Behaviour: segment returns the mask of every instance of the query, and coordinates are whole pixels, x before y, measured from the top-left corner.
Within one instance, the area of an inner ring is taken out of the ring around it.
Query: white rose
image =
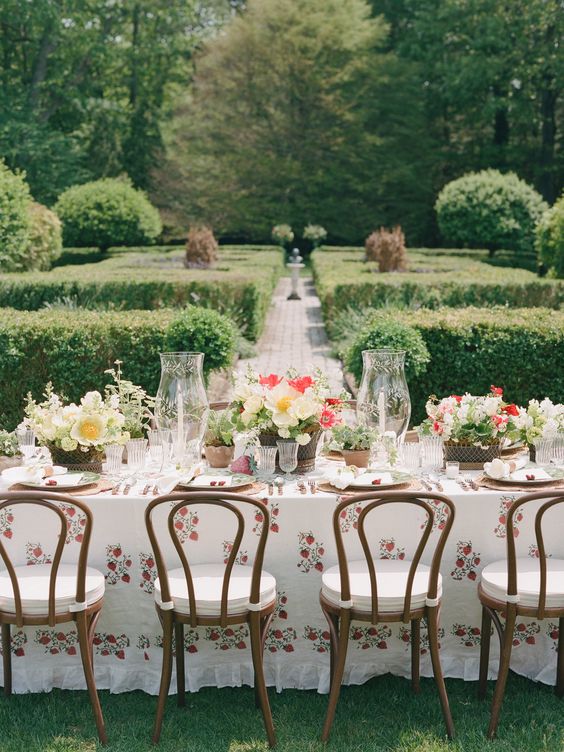
[[[69,437],[64,437],[61,441],[61,448],[65,451],[73,451],[77,449],[78,443],[74,440]]]
[[[102,399],[101,394],[97,391],[92,391],[85,394],[81,400],[81,404],[88,409],[99,408],[102,403]]]
[[[302,446],[306,445],[310,442],[311,438],[312,437],[308,434],[302,433],[304,434],[298,434],[296,438],[296,443]]]
[[[319,404],[312,398],[305,395],[293,401],[288,412],[294,416],[299,421],[306,420],[317,413],[319,410]]]
[[[484,400],[483,409],[485,413],[489,418],[498,413],[499,408],[499,399],[495,397],[488,397]]]
[[[263,405],[263,401],[260,395],[252,394],[245,401],[243,405],[244,411],[250,414],[255,414],[259,412]]]
[[[290,431],[286,428],[280,428],[278,431],[278,433],[281,438],[290,438]]]

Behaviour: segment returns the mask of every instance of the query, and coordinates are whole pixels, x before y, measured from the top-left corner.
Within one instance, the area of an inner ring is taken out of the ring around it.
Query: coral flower
[[[492,385],[490,388],[492,395],[499,397],[503,397],[503,389]]]
[[[333,427],[337,424],[338,420],[336,415],[334,411],[326,408],[322,412],[319,421],[320,424],[323,429],[329,429]]]
[[[314,379],[310,376],[302,376],[294,379],[288,380],[290,386],[298,391],[303,394],[306,389],[314,385]]]
[[[259,375],[259,382],[261,386],[266,386],[271,389],[278,385],[282,380],[282,378],[275,374],[271,374],[267,376]]]
[[[508,404],[502,408],[502,411],[508,415],[514,416],[518,416],[519,412],[517,406],[514,404]]]

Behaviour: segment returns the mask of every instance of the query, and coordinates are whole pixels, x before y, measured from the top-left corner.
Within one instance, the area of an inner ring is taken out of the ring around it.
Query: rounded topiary
[[[230,318],[213,310],[195,306],[187,306],[177,318],[169,325],[165,337],[165,348],[171,352],[205,352],[203,367],[206,382],[211,370],[226,368],[231,365],[237,339],[237,330]]]
[[[25,268],[31,270],[49,270],[54,262],[62,253],[62,232],[61,223],[56,214],[41,204],[33,203],[29,208],[31,223],[28,250],[25,264]]]
[[[211,228],[203,226],[190,228],[186,245],[186,252],[184,261],[184,265],[188,268],[208,268],[217,260],[218,244],[213,234]]]
[[[564,193],[557,202],[543,214],[537,227],[536,240],[536,245],[539,261],[547,267],[554,276],[564,279]]]
[[[345,355],[345,365],[348,371],[352,373],[359,384],[360,382],[363,368],[362,355],[363,350],[373,350],[387,348],[406,351],[405,369],[407,381],[414,379],[424,373],[430,360],[430,355],[421,333],[412,326],[398,322],[386,314],[374,313],[368,318],[366,323],[353,340]]]
[[[153,207],[144,193],[135,189],[127,180],[107,178],[96,181],[71,187],[60,196],[54,209],[63,223],[63,242],[66,247],[84,247],[95,246],[105,249],[111,246],[140,246],[152,244],[163,230],[158,210]]]
[[[0,271],[18,271],[26,268],[25,262],[28,249],[31,222],[29,210],[31,202],[31,196],[23,173],[13,173],[0,159]]]
[[[486,170],[466,175],[447,184],[439,194],[435,206],[440,233],[446,244],[457,247],[487,248],[492,256],[497,249],[505,249],[527,254],[534,250],[535,226],[548,206],[535,190],[513,173],[503,174],[496,170]]]

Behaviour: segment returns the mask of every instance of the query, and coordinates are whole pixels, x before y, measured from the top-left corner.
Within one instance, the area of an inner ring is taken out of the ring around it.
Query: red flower
[[[259,382],[261,386],[266,386],[271,389],[278,385],[282,380],[282,378],[275,374],[270,374],[266,376],[259,375]]]
[[[116,657],[121,660],[124,660],[125,658],[125,654],[124,650],[118,650],[116,653]]]
[[[271,523],[270,528],[271,532],[276,533],[280,532],[279,531],[279,527],[277,523]]]
[[[474,571],[470,571],[468,574],[468,579],[472,580],[473,582],[476,578],[476,574]]]
[[[197,647],[194,645],[189,645],[187,648],[187,652],[192,653],[196,653],[197,651]]]
[[[335,426],[338,421],[338,419],[334,411],[327,408],[324,408],[321,414],[319,421],[320,424],[323,429],[329,429]]]
[[[491,385],[490,390],[492,395],[502,397],[503,395],[503,388],[500,388],[493,385]]]
[[[317,638],[317,633],[314,631],[310,631],[308,635],[308,638],[313,641],[315,641]]]
[[[25,655],[24,649],[20,647],[15,650],[14,653],[17,657],[21,657]]]
[[[76,655],[76,649],[74,646],[70,646],[66,651],[67,655],[71,655],[72,656]]]
[[[198,532],[194,531],[192,531],[189,536],[189,539],[193,541],[197,541],[198,539]]]
[[[234,632],[233,629],[229,628],[227,628],[226,630],[225,628],[224,634],[226,637],[230,637],[234,636]]]
[[[459,405],[462,400],[462,396],[458,395],[451,395],[451,398],[456,400],[456,401]]]
[[[469,545],[465,545],[463,548],[463,553],[467,556],[471,553],[472,549],[473,548]]]
[[[290,644],[283,646],[283,650],[286,652],[292,652],[294,651],[294,647]]]
[[[532,645],[536,644],[535,643],[535,637],[531,635],[526,638],[526,643]]]
[[[314,379],[310,376],[303,376],[295,379],[289,379],[288,384],[297,391],[303,394],[306,389],[314,385]]]
[[[324,570],[323,563],[321,562],[317,562],[315,565],[315,569],[320,572]]]
[[[387,645],[386,641],[380,641],[377,646],[379,650],[380,649],[387,649]]]
[[[437,434],[442,434],[443,432],[443,428],[436,420],[433,424],[433,432]]]
[[[246,647],[246,643],[243,641],[241,641],[237,643],[237,649],[245,649]]]
[[[329,406],[339,406],[342,404],[342,400],[338,398],[327,398],[325,402]]]
[[[308,545],[310,545],[314,543],[315,539],[313,535],[309,534],[305,537],[305,539]]]
[[[513,416],[517,416],[520,414],[516,405],[512,403],[507,405],[502,408],[502,411],[509,415]]]
[[[288,617],[288,615],[286,611],[285,610],[281,610],[278,614],[278,618],[283,619],[287,619]]]

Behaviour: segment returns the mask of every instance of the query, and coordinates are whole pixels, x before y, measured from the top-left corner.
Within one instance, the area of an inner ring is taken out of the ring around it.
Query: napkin
[[[524,456],[510,461],[506,462],[498,458],[489,463],[484,463],[484,470],[488,476],[494,479],[506,479],[517,470],[524,467],[527,463],[527,458]]]
[[[348,466],[344,468],[340,467],[332,469],[325,475],[324,480],[333,486],[341,490],[347,488],[359,474],[359,469]]]
[[[42,479],[42,486],[55,490],[58,488],[73,486],[78,485],[82,482],[83,476],[81,473],[73,473],[71,474],[60,474],[47,478],[48,477]],[[57,485],[47,485],[47,481],[51,480],[55,481]]]
[[[182,479],[183,475],[177,472],[175,472],[158,478],[157,482],[158,490],[160,495],[164,495],[170,493]]]
[[[383,472],[379,473],[364,473],[353,480],[352,486],[368,486],[372,485],[376,488],[380,485],[390,485],[394,482],[391,473],[387,472]],[[375,484],[372,482],[376,480],[381,482]]]

